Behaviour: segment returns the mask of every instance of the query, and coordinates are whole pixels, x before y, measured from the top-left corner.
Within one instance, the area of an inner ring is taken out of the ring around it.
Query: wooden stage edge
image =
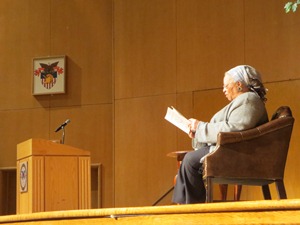
[[[212,203],[184,205],[156,206],[120,208],[111,208],[84,210],[75,210],[63,211],[43,212],[28,214],[20,214],[0,217],[0,224],[35,224],[50,225],[62,224],[66,225],[81,224],[135,224],[168,224],[172,225],[181,224],[267,224],[300,224],[300,199],[291,199],[287,200],[273,200],[251,201]]]

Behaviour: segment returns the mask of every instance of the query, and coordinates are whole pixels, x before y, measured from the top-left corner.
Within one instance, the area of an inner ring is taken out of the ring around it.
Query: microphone
[[[65,127],[70,121],[70,119],[68,119],[56,129],[55,132],[57,132]]]

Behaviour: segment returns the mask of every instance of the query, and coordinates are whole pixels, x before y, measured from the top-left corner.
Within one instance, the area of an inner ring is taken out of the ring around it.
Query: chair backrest
[[[290,108],[286,106],[282,106],[276,110],[272,117],[272,120],[255,128],[239,132],[222,132],[218,134],[217,148],[215,152],[207,156],[204,163],[204,176],[221,177],[235,177],[255,179],[282,179],[284,174],[285,165],[290,141],[294,120]]]
[[[292,113],[291,109],[287,106],[281,106],[281,108],[280,106],[272,116],[271,119],[272,120],[284,117],[292,117]]]

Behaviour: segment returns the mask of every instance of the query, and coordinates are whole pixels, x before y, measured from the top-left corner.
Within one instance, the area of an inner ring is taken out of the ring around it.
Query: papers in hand
[[[183,131],[188,134],[189,134],[190,130],[189,125],[191,122],[187,119],[173,107],[171,106],[172,107],[168,107],[167,112],[165,116],[165,119]]]

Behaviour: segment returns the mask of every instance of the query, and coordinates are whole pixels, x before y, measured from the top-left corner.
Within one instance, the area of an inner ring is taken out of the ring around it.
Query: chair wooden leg
[[[276,180],[275,185],[276,183],[277,192],[280,199],[287,199],[287,196],[283,180]]]
[[[206,179],[205,185],[206,183],[206,202],[209,203],[213,202],[213,188],[212,179],[208,177]]]
[[[265,200],[271,200],[271,195],[270,190],[268,185],[263,185],[262,187],[263,195]]]
[[[235,201],[239,201],[240,199],[242,189],[242,185],[235,185],[234,188],[234,199]]]
[[[219,187],[221,195],[221,199],[222,201],[226,201],[227,197],[227,195],[228,185],[226,184],[220,184]]]

